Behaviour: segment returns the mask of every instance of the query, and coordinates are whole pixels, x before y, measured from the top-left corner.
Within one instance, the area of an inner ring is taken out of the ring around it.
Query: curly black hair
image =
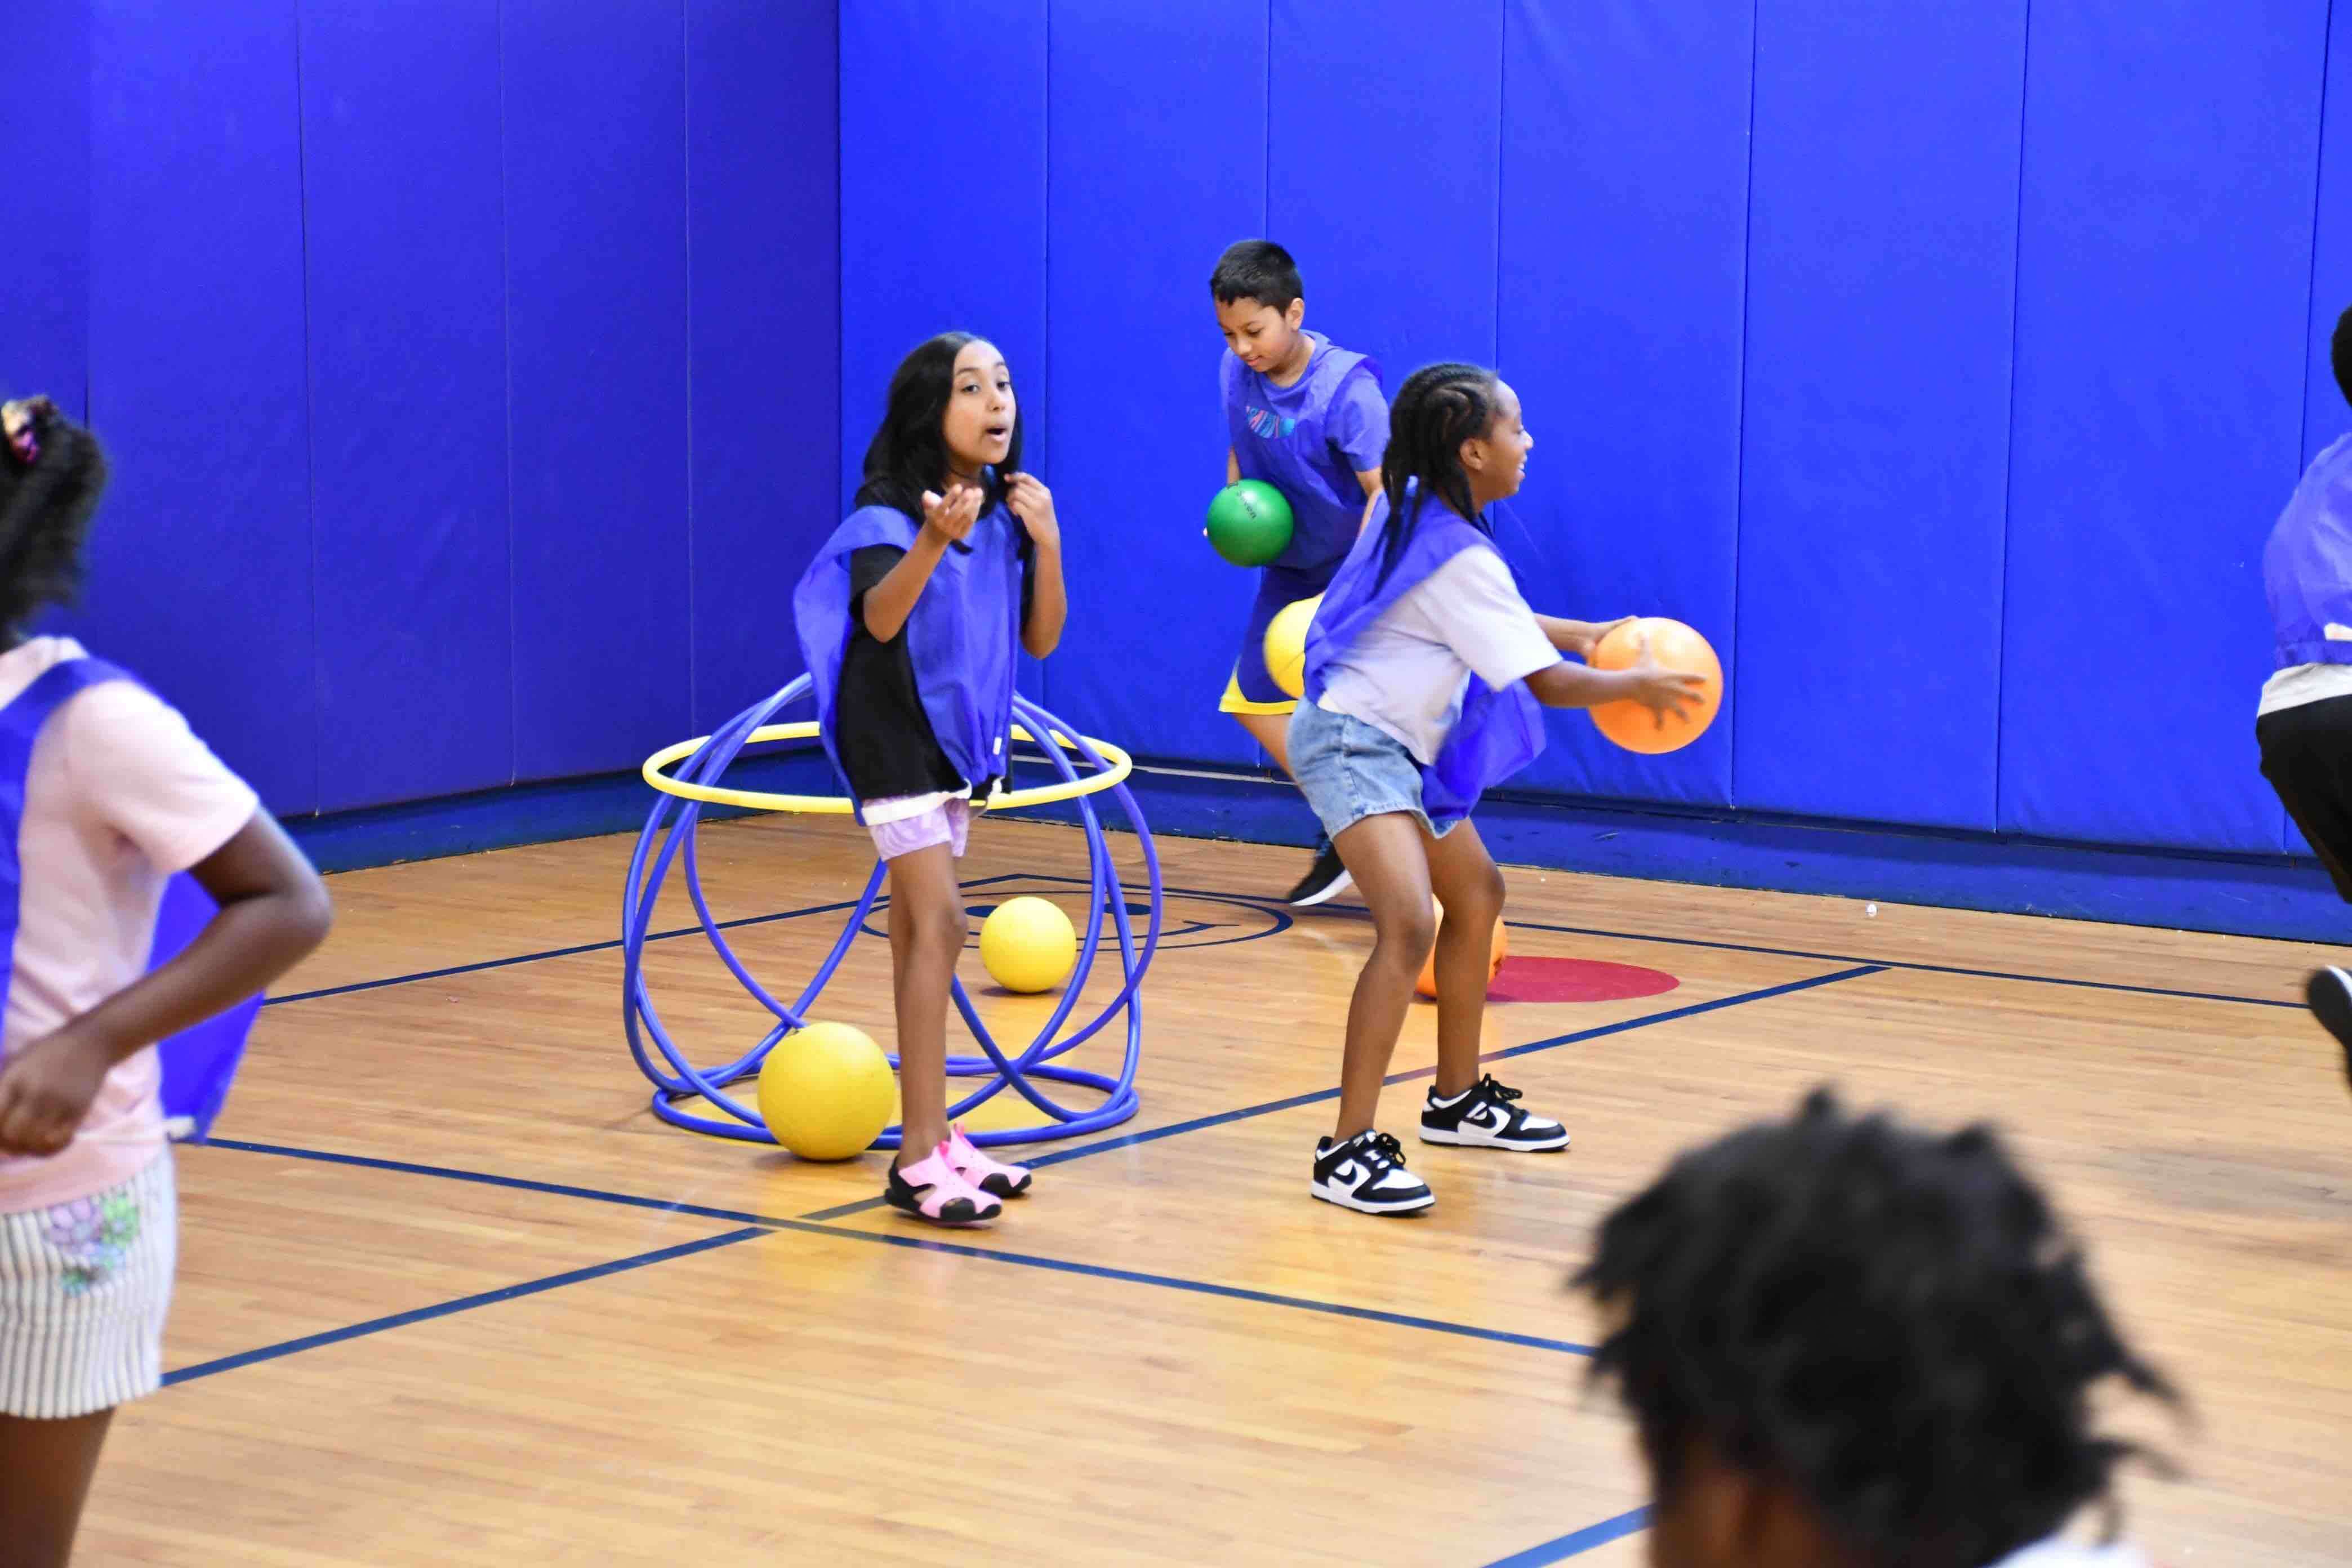
[[[37,454],[28,466],[8,444],[0,441],[0,630],[11,644],[22,637],[26,623],[43,606],[72,603],[81,583],[83,542],[109,475],[104,453],[91,434],[68,421],[47,399],[34,399],[30,406]]]
[[[2109,1376],[2177,1406],[2179,1396],[2120,1337],[2048,1203],[1986,1126],[1936,1137],[1880,1116],[1853,1118],[1822,1089],[1787,1121],[1756,1124],[1679,1156],[1664,1176],[1602,1222],[1597,1256],[1571,1282],[1601,1301],[1614,1323],[1593,1362],[1594,1377],[1613,1381],[1638,1425],[1661,1502],[1671,1501],[1695,1444],[1739,1471],[1780,1481],[1803,1496],[1862,1561],[1906,1568],[1977,1568],[2054,1533],[2084,1504],[2107,1500],[2114,1468],[2137,1448],[2091,1431],[2088,1391]]]

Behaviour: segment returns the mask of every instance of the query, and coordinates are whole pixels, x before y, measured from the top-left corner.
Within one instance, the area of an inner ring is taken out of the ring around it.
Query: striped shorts
[[[134,1177],[110,1189],[58,1207],[0,1215],[0,1414],[32,1419],[66,1419],[104,1410],[154,1392],[160,1386],[163,1331],[170,1302],[176,1254],[176,1196],[173,1157],[167,1149]]]

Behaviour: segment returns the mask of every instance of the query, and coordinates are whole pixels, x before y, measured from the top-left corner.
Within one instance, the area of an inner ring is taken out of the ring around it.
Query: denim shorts
[[[1290,771],[1328,836],[1333,837],[1367,816],[1394,813],[1410,814],[1432,837],[1442,837],[1423,810],[1420,766],[1402,742],[1361,720],[1324,710],[1317,702],[1301,700],[1292,717],[1288,732]]]

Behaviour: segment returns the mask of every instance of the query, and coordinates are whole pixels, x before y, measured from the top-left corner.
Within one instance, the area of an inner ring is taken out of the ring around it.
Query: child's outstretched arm
[[[139,1050],[209,1018],[268,986],[320,943],[332,922],[332,903],[318,874],[266,809],[257,809],[243,828],[192,871],[221,908],[194,941],[174,958],[43,1039],[31,1043],[0,1068],[0,1152],[48,1156],[65,1148],[84,1119],[108,1071]]]
[[[1007,489],[1006,502],[1029,533],[1034,550],[1030,608],[1022,632],[1024,649],[1034,658],[1044,658],[1056,647],[1066,619],[1066,597],[1058,521],[1050,490],[1031,474],[1015,474]]]
[[[1592,623],[1538,615],[1536,620],[1554,647],[1589,661],[1594,646],[1611,630],[1633,617],[1622,617],[1610,622]]]
[[[1238,483],[1241,477],[1236,451],[1229,446],[1227,466],[1227,481],[1229,485]]]
[[[1526,677],[1529,691],[1545,706],[1559,708],[1587,708],[1630,698],[1659,716],[1677,715],[1696,700],[1705,679],[1698,675],[1669,670],[1655,663],[1644,640],[1637,663],[1620,670],[1600,670],[1562,660]]]
[[[898,635],[929,577],[949,545],[968,536],[976,521],[982,497],[981,489],[960,481],[950,486],[944,496],[926,491],[922,498],[925,517],[914,545],[863,597],[863,616],[866,629],[878,641],[887,643]]]

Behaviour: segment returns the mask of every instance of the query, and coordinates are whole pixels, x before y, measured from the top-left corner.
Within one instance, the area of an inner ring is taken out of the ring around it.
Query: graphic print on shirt
[[[1245,405],[1245,422],[1252,433],[1265,440],[1288,438],[1297,428],[1297,419],[1281,416],[1273,411],[1252,405]]]

